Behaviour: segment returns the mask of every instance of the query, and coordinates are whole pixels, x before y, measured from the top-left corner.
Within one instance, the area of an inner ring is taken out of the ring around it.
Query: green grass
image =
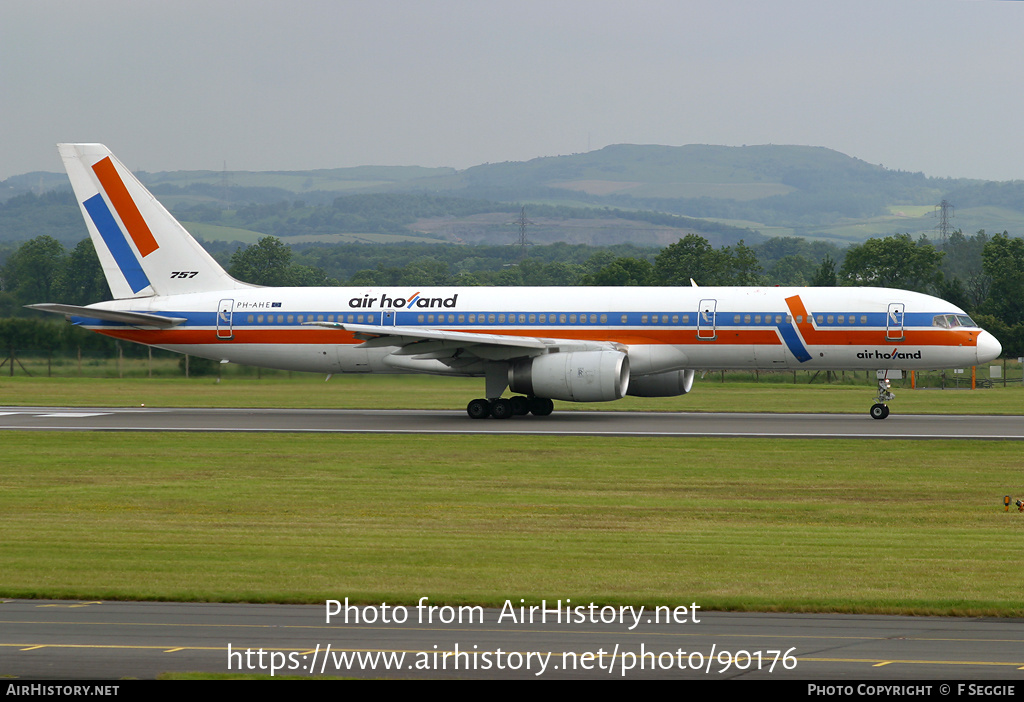
[[[832,441],[459,436],[220,435],[209,441],[188,434],[8,433],[0,466],[0,507],[5,531],[0,547],[0,594],[13,597],[311,602],[348,597],[366,603],[413,603],[423,595],[432,602],[500,605],[506,598],[635,604],[700,604],[703,608],[1024,616],[1024,590],[1018,558],[1024,515],[1003,512],[1002,496],[1020,492],[1020,444],[1005,442]]]
[[[936,205],[891,205],[886,208],[891,215],[903,218],[918,218],[935,215]]]
[[[329,234],[287,236],[282,239],[286,244],[313,243],[367,243],[380,244],[404,242],[423,243],[445,243],[438,239],[426,236],[419,236],[411,230],[408,235],[372,233],[353,233],[345,232]],[[257,231],[204,223],[182,222],[191,234],[205,241],[240,242],[248,244],[255,244],[268,235]]]
[[[183,378],[178,374],[176,361],[154,361],[156,377],[146,378],[146,361],[142,359],[124,365],[135,377],[115,378],[0,376],[0,405],[47,406],[108,406],[221,407],[463,409],[469,400],[483,395],[483,380],[417,375],[336,375],[327,383],[324,375],[262,371],[264,377],[257,379],[255,370],[229,366],[221,383],[215,377]],[[708,412],[799,412],[866,413],[874,399],[875,385],[861,373],[855,378],[849,374],[845,383],[823,384],[823,375],[812,385],[806,383],[812,376],[800,373],[797,384],[792,384],[792,374],[761,375],[756,383],[749,374],[727,374],[724,384],[717,373],[695,381],[692,392],[684,396],[667,398],[627,398],[609,403],[580,403],[556,402],[556,412],[565,410]],[[920,380],[932,387],[910,391],[908,381],[894,381],[896,400],[890,403],[893,412],[907,414],[1024,414],[1024,388],[1015,374],[1016,380],[1000,386],[970,391],[968,375],[961,382],[961,389],[939,390],[937,375]]]
[[[0,595],[17,597],[312,602],[348,597],[365,603],[413,603],[422,595],[437,603],[501,604],[506,598],[555,599],[631,604],[698,604],[707,609],[879,612],[1023,616],[1024,600],[1015,551],[1024,529],[1024,515],[1002,512],[1002,495],[1020,496],[1019,443],[983,442],[604,439],[567,437],[248,435],[221,434],[207,442],[186,434],[46,434],[5,432],[0,474],[0,506],[5,536],[0,545]],[[482,392],[482,380],[423,376],[319,376],[268,372],[261,380],[232,365],[223,380],[174,376],[173,360],[154,360],[157,376],[119,379],[0,376],[0,405],[460,408]],[[874,390],[863,374],[842,384],[792,384],[792,376],[707,375],[684,397],[579,405],[557,402],[558,409],[866,412]],[[897,390],[894,412],[1023,414],[1024,388],[1017,384],[980,390]]]
[[[206,223],[188,222],[182,223],[192,235],[206,241],[221,241],[232,242],[236,241],[248,244],[255,244],[267,235],[257,231]]]

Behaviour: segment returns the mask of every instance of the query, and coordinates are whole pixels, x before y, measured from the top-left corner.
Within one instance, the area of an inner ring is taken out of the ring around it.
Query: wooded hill
[[[693,145],[680,147],[617,145],[589,153],[475,166],[467,169],[374,166],[293,172],[187,171],[137,174],[157,196],[196,235],[209,241],[253,243],[268,234],[292,243],[395,242],[509,243],[518,239],[520,207],[525,204],[525,230],[530,241],[607,245],[622,243],[660,247],[696,232],[714,245],[753,244],[775,236],[800,236],[844,245],[894,233],[927,234],[935,238],[935,207],[944,197],[955,205],[954,228],[1024,232],[1024,182],[998,183],[927,177],[923,174],[889,170],[825,148],[775,145],[732,147]],[[86,235],[73,200],[44,192],[69,190],[64,174],[31,173],[0,182],[0,241],[22,241],[44,233],[70,245]]]

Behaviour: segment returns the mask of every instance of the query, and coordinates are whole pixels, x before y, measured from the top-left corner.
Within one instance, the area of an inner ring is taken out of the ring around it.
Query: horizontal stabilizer
[[[51,313],[62,314],[69,319],[73,316],[116,322],[137,326],[154,327],[164,329],[173,327],[185,322],[186,318],[170,317],[147,313],[107,310],[90,307],[51,303],[25,305],[29,308]]]

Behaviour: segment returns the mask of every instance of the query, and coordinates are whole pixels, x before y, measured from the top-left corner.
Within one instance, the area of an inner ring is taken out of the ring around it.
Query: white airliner
[[[59,148],[114,299],[84,307],[46,303],[29,307],[64,314],[69,321],[106,335],[223,362],[323,373],[422,373],[485,378],[485,398],[470,401],[466,410],[471,418],[551,414],[554,400],[600,402],[632,396],[667,397],[689,393],[696,369],[819,370],[933,369],[977,365],[999,357],[1000,342],[976,325],[965,312],[941,299],[913,292],[882,288],[658,287],[273,288],[250,285],[231,278],[103,144],[61,144]],[[881,379],[871,417],[888,417],[888,381]],[[518,395],[504,399],[506,388]]]

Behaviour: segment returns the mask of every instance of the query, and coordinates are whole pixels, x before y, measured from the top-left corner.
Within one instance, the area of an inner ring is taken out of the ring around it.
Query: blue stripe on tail
[[[104,242],[127,281],[133,292],[137,293],[151,284],[126,239],[123,232],[114,218],[101,195],[98,194],[86,200],[83,204],[101,235]]]

